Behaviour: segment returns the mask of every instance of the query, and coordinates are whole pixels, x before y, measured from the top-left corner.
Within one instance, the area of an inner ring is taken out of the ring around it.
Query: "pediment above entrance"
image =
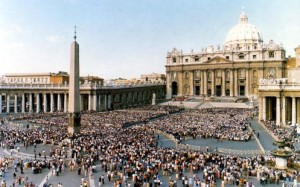
[[[222,57],[218,56],[214,57],[209,60],[208,60],[205,62],[204,63],[214,64],[225,63],[231,63],[231,61]]]

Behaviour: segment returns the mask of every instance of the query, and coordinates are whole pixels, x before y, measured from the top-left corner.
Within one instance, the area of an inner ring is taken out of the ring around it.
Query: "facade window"
[[[195,61],[198,62],[199,60],[198,56],[196,59],[195,57]]]
[[[208,57],[207,60],[210,60],[211,58],[212,57]]]
[[[189,59],[185,59],[186,64],[188,61],[189,63]]]
[[[176,58],[173,58],[173,63],[176,63]]]
[[[275,54],[274,56],[274,51],[270,51],[272,52],[269,52],[269,58],[274,58]]]
[[[253,55],[253,59],[256,59],[256,55]]]
[[[239,59],[244,59],[244,55],[239,55],[239,57],[238,55]]]
[[[226,56],[226,59],[229,60],[229,56]]]

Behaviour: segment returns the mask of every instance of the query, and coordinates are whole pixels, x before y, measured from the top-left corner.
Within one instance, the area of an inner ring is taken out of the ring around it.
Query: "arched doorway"
[[[172,97],[175,96],[177,96],[178,88],[177,82],[172,82]]]

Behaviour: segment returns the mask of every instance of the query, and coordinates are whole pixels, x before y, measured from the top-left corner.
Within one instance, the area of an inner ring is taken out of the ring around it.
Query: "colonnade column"
[[[226,79],[225,74],[225,69],[223,69],[222,72],[222,96],[226,96],[225,91],[226,84],[225,83]]]
[[[15,113],[19,112],[17,111],[18,107],[17,104],[18,106],[18,96],[19,95],[15,94],[14,103],[14,113]]]
[[[295,125],[296,123],[296,97],[292,97],[292,125]]]
[[[79,98],[80,108],[79,106],[81,112],[83,109],[83,102],[82,104],[83,101],[82,96],[83,98],[82,94],[80,94]]]
[[[262,109],[263,111],[262,106],[263,101],[262,97],[259,97],[259,115],[258,113],[259,117],[258,115],[258,121],[262,120]]]
[[[112,95],[108,95],[108,109],[111,109],[112,99]]]
[[[280,109],[281,111],[280,104],[280,97],[276,97],[276,125],[279,126],[280,126]]]
[[[10,113],[10,97],[9,93],[6,95],[7,99],[7,111],[5,112]]]
[[[212,74],[211,85],[211,95],[213,95],[214,97],[215,93],[215,72],[216,71],[212,70]]]
[[[67,93],[64,93],[64,111],[66,114],[67,110]]]
[[[44,93],[44,101],[43,99],[44,105],[44,111],[46,114],[47,110],[47,95],[48,94]]]
[[[2,112],[2,93],[0,93],[0,115]]]
[[[203,73],[204,73],[203,77],[204,85],[203,83],[204,87],[204,95],[207,96],[207,73],[204,69]]]
[[[92,96],[93,95],[89,94],[88,99],[88,110],[91,111],[92,109]]]
[[[98,107],[98,111],[102,111],[101,103],[102,105],[101,100],[101,94],[99,94],[98,97],[98,104],[97,102]]]
[[[36,95],[36,113],[40,113],[40,95],[38,92]]]
[[[233,76],[233,69],[231,69],[230,72],[230,94],[231,98],[234,94],[233,95],[234,91],[233,93],[234,89],[234,84],[233,79],[234,81]]]
[[[93,97],[93,110],[97,111],[97,107],[98,109],[97,104],[97,94],[94,94]]]
[[[105,94],[104,97],[104,109],[106,112],[108,108],[107,105],[107,94]]]
[[[204,79],[203,72],[201,69],[200,74],[201,83],[200,86],[200,95],[204,95]]]
[[[54,111],[54,97],[53,93],[50,93],[50,112],[53,113]]]
[[[282,125],[286,125],[286,99],[283,95],[282,97],[282,115],[281,113],[282,119]]]
[[[33,112],[33,100],[32,93],[29,93],[29,112]]]
[[[238,92],[238,70],[236,69],[234,69],[234,96],[238,96],[239,95]]]
[[[25,93],[22,93],[22,105],[21,103],[22,107],[21,112],[24,113],[25,113]]]
[[[62,107],[61,102],[61,95],[62,94],[58,93],[57,100],[57,109],[60,113],[61,109],[61,105]]]
[[[263,97],[262,100],[262,117],[265,122],[266,119],[266,97]]]

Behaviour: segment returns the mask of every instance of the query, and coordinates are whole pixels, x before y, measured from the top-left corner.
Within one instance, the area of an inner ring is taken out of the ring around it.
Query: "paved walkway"
[[[269,134],[267,130],[258,123],[257,118],[252,119],[254,120],[249,120],[250,124],[251,124],[251,128],[255,131],[255,134],[258,139],[263,147],[266,151],[270,151],[279,148],[273,144],[275,141],[271,135]]]

